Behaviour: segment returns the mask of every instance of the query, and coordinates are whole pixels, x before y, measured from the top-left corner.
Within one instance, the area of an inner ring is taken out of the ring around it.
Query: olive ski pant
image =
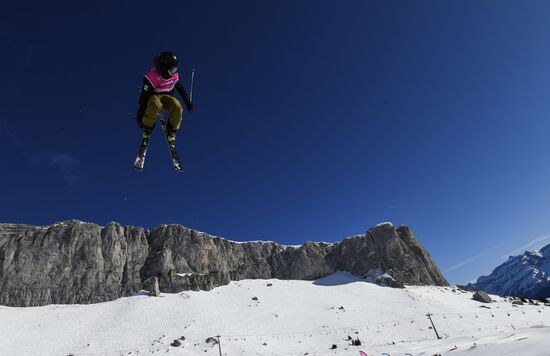
[[[177,131],[180,127],[182,119],[182,114],[183,110],[181,105],[177,98],[171,95],[165,94],[154,94],[148,99],[146,108],[142,120],[143,125],[148,128],[152,128],[156,122],[158,114],[162,110],[166,110],[168,113],[168,127],[173,131]]]

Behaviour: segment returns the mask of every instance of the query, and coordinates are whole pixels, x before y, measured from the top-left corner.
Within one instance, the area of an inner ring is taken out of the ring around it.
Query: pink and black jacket
[[[180,94],[187,107],[188,111],[192,111],[193,106],[183,86],[179,80],[179,74],[175,73],[168,78],[163,78],[154,66],[147,73],[144,78],[139,99],[139,110],[136,118],[141,127],[141,119],[145,111],[148,99],[153,95],[160,94],[166,94],[175,96],[175,90]]]

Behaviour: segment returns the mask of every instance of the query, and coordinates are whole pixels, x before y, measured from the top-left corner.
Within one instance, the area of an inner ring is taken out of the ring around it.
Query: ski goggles
[[[169,74],[174,75],[178,70],[179,69],[175,66],[172,67],[168,70]]]

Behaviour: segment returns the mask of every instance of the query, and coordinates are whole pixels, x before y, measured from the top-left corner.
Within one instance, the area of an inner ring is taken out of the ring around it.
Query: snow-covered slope
[[[185,292],[151,297],[141,294],[104,303],[88,305],[54,305],[24,308],[0,307],[0,355],[220,355],[249,355],[359,355],[360,350],[369,355],[432,355],[436,354],[497,355],[550,355],[550,328],[550,307],[530,305],[513,306],[502,297],[492,304],[482,304],[471,299],[472,293],[449,287],[419,286],[395,289],[373,285],[346,273],[340,272],[317,281],[249,280],[234,282],[210,291]],[[437,339],[426,313],[430,313],[441,339]],[[352,346],[348,337],[361,340],[361,346]],[[185,336],[178,347],[170,346],[171,342]],[[221,346],[209,339],[219,334]]]
[[[467,285],[470,289],[483,290],[487,292],[504,296],[524,296],[534,298],[541,296],[550,297],[550,244],[537,251],[527,252],[521,255],[510,257],[506,262],[499,266],[488,276],[481,276],[475,283]]]

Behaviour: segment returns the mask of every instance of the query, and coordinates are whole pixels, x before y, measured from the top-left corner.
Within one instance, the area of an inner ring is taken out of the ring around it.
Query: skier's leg
[[[183,110],[181,105],[177,98],[173,96],[169,95],[163,95],[161,99],[163,107],[167,111],[169,116],[168,119],[168,123],[167,127],[170,132],[176,132],[180,127],[182,119],[182,114]]]
[[[142,121],[144,128],[144,137],[150,135],[155,125],[156,120],[158,114],[162,108],[162,104],[160,99],[158,95],[153,95],[147,100],[147,105],[145,111],[143,115]]]

